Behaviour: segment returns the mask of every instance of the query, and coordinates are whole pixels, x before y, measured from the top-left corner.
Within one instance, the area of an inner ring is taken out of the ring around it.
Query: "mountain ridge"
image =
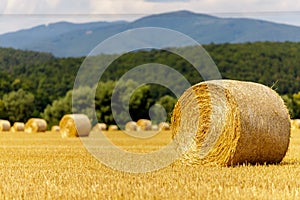
[[[46,25],[40,25],[32,28],[4,34],[0,35],[0,47],[10,47],[18,49],[38,51],[45,52],[49,52],[58,57],[75,57],[86,56],[93,48],[106,39],[116,34],[130,29],[146,27],[159,27],[166,28],[181,32],[194,39],[201,44],[218,43],[218,44],[227,43],[239,43],[263,41],[286,42],[284,41],[300,42],[300,27],[261,20],[242,18],[223,18],[210,15],[191,12],[191,11],[182,10],[180,11],[163,13],[146,16],[130,22],[126,21],[75,23],[67,22],[63,21]]]

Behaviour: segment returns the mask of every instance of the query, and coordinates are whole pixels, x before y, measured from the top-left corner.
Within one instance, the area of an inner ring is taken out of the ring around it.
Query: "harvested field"
[[[209,166],[185,166],[180,161],[158,171],[142,174],[132,174],[114,170],[102,164],[87,152],[79,138],[62,138],[58,132],[47,132],[38,134],[14,133],[2,133],[0,141],[0,176],[1,180],[0,199],[106,199],[140,199],[144,198],[151,199],[189,199],[193,198],[212,199],[300,199],[300,130],[293,130],[291,137],[290,146],[286,156],[280,164],[276,165],[239,166],[231,167]],[[119,131],[105,133],[113,143],[128,151],[139,152],[148,152],[156,150],[169,143],[171,139],[171,131],[165,131],[147,140],[131,138]],[[84,140],[94,139],[89,137]]]

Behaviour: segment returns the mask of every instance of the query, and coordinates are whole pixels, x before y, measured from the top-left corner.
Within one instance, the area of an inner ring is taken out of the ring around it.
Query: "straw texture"
[[[138,131],[138,127],[136,122],[132,121],[128,122],[127,122],[125,126],[125,130],[128,131]]]
[[[161,124],[160,122],[158,126],[159,130],[160,130],[167,131],[165,130],[170,130],[170,126],[169,123],[165,122],[161,122]]]
[[[156,125],[152,125],[151,128],[152,131],[159,131],[159,126],[155,124]]]
[[[23,132],[25,127],[25,124],[22,122],[15,122],[11,128],[10,131],[13,132]]]
[[[104,123],[98,123],[93,127],[93,131],[103,131],[107,130],[107,125]]]
[[[295,119],[291,120],[291,125],[292,129],[300,129],[300,119]]]
[[[51,132],[60,132],[60,127],[57,125],[53,125],[51,128]]]
[[[139,126],[142,131],[144,131],[151,130],[152,126],[152,122],[150,120],[144,119],[139,119],[137,122],[137,126]]]
[[[225,166],[234,165],[245,163],[279,163],[285,155],[289,145],[290,129],[290,120],[288,112],[283,101],[278,94],[268,87],[256,83],[228,80],[206,81],[195,85],[190,88],[181,96],[174,109],[173,113],[171,126],[173,137],[180,151],[184,153],[182,159],[185,163],[196,164],[209,164]]]
[[[60,128],[60,131],[63,138],[70,137],[81,137],[88,136],[91,130],[91,124],[89,119],[86,115],[82,114],[70,114],[63,116],[59,124]]]
[[[36,118],[32,118],[30,119],[29,119],[25,125],[25,131],[26,133],[30,133],[45,132],[47,129],[47,123],[44,119]]]
[[[11,127],[11,125],[9,121],[7,120],[0,120],[0,131],[5,132],[5,131],[9,131]]]
[[[118,126],[116,125],[110,125],[108,129],[108,131],[117,131],[118,130]]]

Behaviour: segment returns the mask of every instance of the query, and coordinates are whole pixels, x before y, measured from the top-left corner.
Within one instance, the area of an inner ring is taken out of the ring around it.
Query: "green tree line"
[[[57,58],[48,53],[41,53],[29,51],[24,51],[7,48],[0,48],[0,117],[13,121],[25,121],[30,117],[45,117],[50,124],[56,124],[63,114],[71,112],[72,90],[77,72],[85,58]],[[257,42],[255,43],[233,44],[211,44],[203,46],[216,64],[223,78],[257,82],[272,87],[283,97],[293,118],[300,118],[300,43],[285,42],[281,43],[269,42]],[[109,124],[114,123],[111,111],[111,103],[110,98],[117,80],[132,68],[146,63],[159,63],[173,68],[183,75],[192,84],[202,81],[202,78],[192,65],[178,55],[165,50],[144,50],[140,51],[127,53],[121,56],[110,65],[101,78],[98,87],[90,83],[90,88],[97,87],[95,99],[96,114],[98,119]],[[149,109],[156,104],[164,104],[169,119],[170,113],[176,101],[174,94],[168,88],[158,85],[144,85],[139,88],[130,99],[130,113],[133,120],[149,117]],[[92,72],[112,55],[100,55],[95,57],[90,67]],[[130,88],[138,84],[133,81],[124,83],[124,93],[129,92]],[[184,49],[192,55],[196,54],[195,47],[188,47]],[[93,80],[94,72],[86,75],[92,77],[82,77],[86,80]],[[125,115],[124,120],[128,120]]]

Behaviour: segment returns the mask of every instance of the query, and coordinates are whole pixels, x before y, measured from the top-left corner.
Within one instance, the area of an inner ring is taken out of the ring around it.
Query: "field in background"
[[[246,198],[269,199],[300,199],[300,131],[292,131],[291,142],[287,155],[280,165],[268,165],[224,167],[185,166],[178,162],[156,172],[141,174],[132,174],[113,170],[103,165],[87,152],[79,138],[62,139],[58,133],[49,132],[36,134],[14,133],[0,133],[0,199],[24,198],[29,199],[70,199],[105,199],[109,198],[136,199],[146,198],[157,199],[189,199],[193,198],[218,199],[242,199]],[[128,151],[139,152],[147,152],[156,150],[165,145],[171,140],[171,132],[162,132],[150,140],[141,141],[132,139],[117,131],[105,133],[111,138],[113,143]],[[92,139],[98,133],[94,133],[87,139]]]

